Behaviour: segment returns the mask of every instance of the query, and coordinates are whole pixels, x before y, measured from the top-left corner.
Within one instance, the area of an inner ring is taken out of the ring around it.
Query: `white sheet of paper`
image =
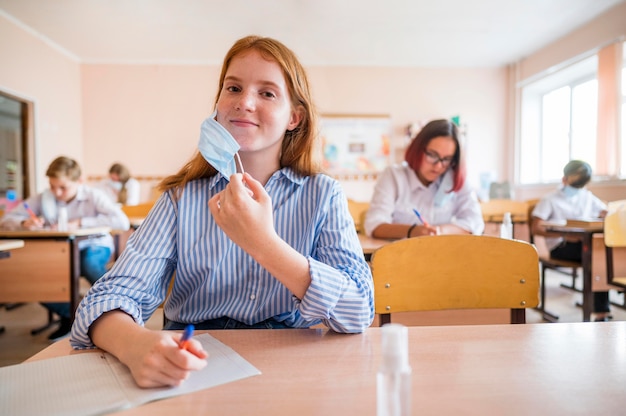
[[[170,388],[142,389],[136,385],[128,368],[108,353],[87,353],[54,358],[0,368],[0,415],[97,415],[140,405],[151,401],[189,393],[260,374],[262,373],[233,350],[208,334],[201,334],[193,337],[201,342],[205,350],[209,353],[208,364],[203,370],[193,373],[181,386]]]

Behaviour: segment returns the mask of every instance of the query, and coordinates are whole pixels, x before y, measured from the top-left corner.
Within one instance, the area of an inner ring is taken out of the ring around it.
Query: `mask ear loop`
[[[240,157],[238,153],[235,153],[236,159],[237,161],[242,174],[245,173],[244,170]]]

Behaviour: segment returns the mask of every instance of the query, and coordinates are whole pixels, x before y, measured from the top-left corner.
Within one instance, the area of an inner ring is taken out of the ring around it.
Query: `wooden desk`
[[[594,234],[603,233],[603,227],[597,226],[584,227],[559,224],[545,223],[547,231],[559,233],[564,236],[569,235],[579,237],[582,242],[582,257],[583,281],[583,287],[582,291],[583,299],[582,307],[583,311],[583,321],[589,322],[593,308],[592,270],[592,243]]]
[[[24,241],[22,240],[0,240],[0,259],[7,258],[9,258],[11,254],[10,251],[11,250],[24,247]]]
[[[0,259],[7,259],[11,257],[11,253],[10,250],[12,250],[24,247],[24,240],[0,240]],[[5,330],[5,326],[0,326],[0,333],[3,333]]]
[[[424,327],[409,327],[410,362],[412,369],[412,415],[519,415],[624,414],[626,375],[626,322]],[[326,330],[233,330],[207,331],[213,336],[232,348],[261,371],[260,375],[190,394],[150,403],[120,413],[126,415],[214,414],[219,415],[376,415],[376,375],[380,354],[380,328],[368,328],[364,334],[354,335],[337,334]],[[28,361],[71,354],[69,343],[65,338],[32,357]]]
[[[361,233],[358,233],[359,241],[363,250],[364,255],[366,260],[369,261],[373,252],[384,245],[396,240],[390,240],[373,238]]]
[[[24,240],[24,247],[13,254],[11,258],[0,263],[0,303],[37,302],[47,302],[70,301],[72,319],[79,301],[80,256],[78,241],[110,233],[110,227],[95,227],[63,232],[47,230],[28,231],[24,230],[12,231],[0,231],[0,241],[18,238]]]
[[[146,217],[144,216],[138,217],[140,216],[134,216],[132,217],[128,217],[130,223],[130,227],[134,230],[135,230],[142,224]]]

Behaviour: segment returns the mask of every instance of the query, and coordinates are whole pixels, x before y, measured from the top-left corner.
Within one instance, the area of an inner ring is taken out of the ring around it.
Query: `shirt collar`
[[[274,181],[280,180],[280,178],[284,178],[292,182],[292,183],[300,185],[306,180],[306,176],[296,173],[292,168],[288,167],[284,167],[273,173],[268,181],[268,185]],[[227,180],[219,173],[218,173],[209,179],[209,187],[212,189],[223,181],[225,183],[221,186],[225,188]]]

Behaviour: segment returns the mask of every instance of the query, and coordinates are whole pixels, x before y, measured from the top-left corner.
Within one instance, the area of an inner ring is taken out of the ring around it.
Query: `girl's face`
[[[292,107],[284,76],[280,67],[276,62],[267,60],[258,51],[252,50],[239,55],[232,60],[227,70],[224,80],[223,88],[220,93],[217,105],[218,115],[216,120],[229,131],[241,147],[239,152],[243,155],[251,153],[262,157],[266,160],[279,160],[282,140],[286,131],[297,127],[301,119],[301,115],[296,111]]]
[[[49,183],[50,189],[56,199],[56,200],[67,203],[74,199],[77,193],[78,188],[81,182],[77,181],[73,181],[66,176],[56,177],[49,177]]]
[[[432,139],[426,146],[424,155],[418,171],[417,176],[424,185],[428,185],[437,179],[446,172],[453,160],[456,149],[456,144],[453,138],[449,136],[440,136]]]

